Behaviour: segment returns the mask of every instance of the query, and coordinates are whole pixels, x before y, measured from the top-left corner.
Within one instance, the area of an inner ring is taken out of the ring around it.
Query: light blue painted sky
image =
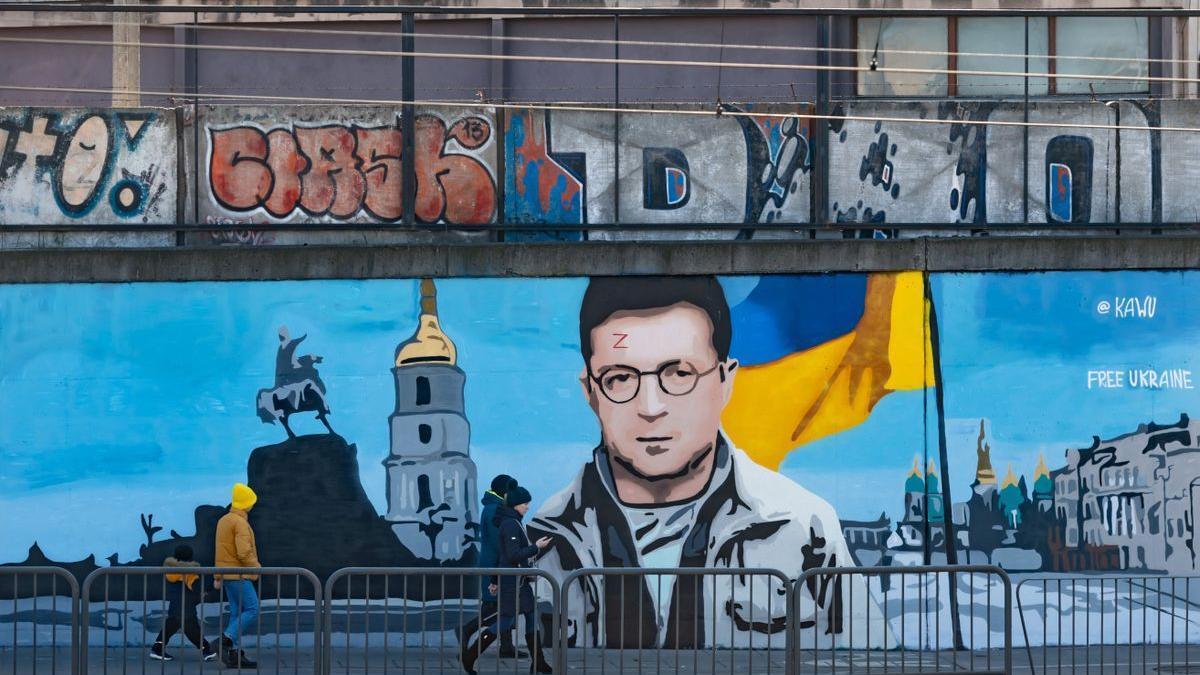
[[[0,286],[0,467],[0,561],[21,560],[35,538],[52,558],[64,560],[119,552],[123,561],[135,557],[143,538],[137,514],[152,511],[156,523],[189,534],[195,505],[226,503],[230,483],[245,479],[245,460],[254,447],[283,440],[282,428],[261,423],[254,412],[254,392],[272,383],[277,326],[287,324],[293,335],[310,334],[302,352],[320,354],[335,430],[358,445],[361,482],[379,512],[385,511],[383,467],[394,395],[390,369],[394,347],[412,333],[418,312],[415,280],[374,281]],[[1088,368],[1191,368],[1191,345],[1200,333],[1200,316],[1188,311],[1187,285],[1197,278],[1185,273],[1124,272],[938,276],[933,282],[942,330],[952,481],[956,496],[965,495],[974,470],[974,436],[980,416],[988,420],[995,470],[1029,472],[1043,447],[1052,468],[1060,464],[1064,448],[1128,431],[1144,420],[1175,421],[1180,411],[1200,412],[1196,391],[1087,390]],[[442,324],[458,345],[472,431],[472,452],[482,481],[501,471],[516,471],[538,499],[561,488],[577,470],[597,439],[597,426],[578,389],[578,305],[586,280],[459,279],[438,281]],[[782,471],[831,501],[845,519],[901,513],[903,479],[916,453],[938,454],[933,392],[905,392],[886,397],[866,424],[799,449],[786,460]],[[1094,310],[1101,298],[1150,294],[1158,298],[1156,318],[1118,320]],[[753,276],[723,280],[732,305],[753,289]],[[307,415],[293,417],[298,434],[321,429]]]

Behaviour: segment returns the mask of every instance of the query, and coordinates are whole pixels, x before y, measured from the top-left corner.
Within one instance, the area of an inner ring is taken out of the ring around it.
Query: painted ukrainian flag
[[[723,413],[723,426],[733,441],[759,463],[775,471],[794,448],[865,422],[876,404],[889,392],[920,389],[934,385],[932,352],[928,337],[928,311],[921,272],[892,273],[762,277],[752,292],[732,309],[733,333],[731,356],[740,360],[731,401]]]

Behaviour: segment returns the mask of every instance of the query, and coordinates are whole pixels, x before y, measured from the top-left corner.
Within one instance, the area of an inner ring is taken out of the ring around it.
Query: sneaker
[[[161,661],[173,661],[174,657],[165,651],[164,646],[161,642],[156,642],[152,647],[149,653],[149,658]]]
[[[218,653],[207,641],[202,649],[202,657],[204,661],[211,661],[217,658]]]
[[[238,654],[238,667],[244,669],[257,669],[258,665],[257,663],[249,659],[245,652],[239,649]]]

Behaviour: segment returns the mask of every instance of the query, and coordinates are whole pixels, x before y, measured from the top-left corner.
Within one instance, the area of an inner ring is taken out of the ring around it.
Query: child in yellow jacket
[[[167,558],[164,562],[165,567],[180,568],[179,573],[166,573],[166,597],[168,601],[167,615],[163,627],[150,651],[149,658],[165,661],[171,661],[175,658],[165,651],[165,645],[182,626],[185,635],[191,643],[201,650],[204,661],[213,660],[218,654],[203,636],[197,612],[198,605],[205,599],[205,591],[198,582],[200,575],[184,571],[189,567],[200,567],[193,559],[193,552],[190,546],[180,545],[175,549],[174,556]]]

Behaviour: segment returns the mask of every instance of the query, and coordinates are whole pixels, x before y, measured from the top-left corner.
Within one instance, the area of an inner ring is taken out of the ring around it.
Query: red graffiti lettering
[[[613,333],[613,336],[617,338],[613,345],[613,349],[627,349],[629,345],[623,344],[629,335],[625,333]]]
[[[268,162],[274,177],[274,182],[264,208],[274,216],[283,217],[292,212],[300,201],[301,191],[301,175],[309,168],[309,162],[302,154],[298,153],[295,139],[291,133],[281,129],[271,130],[267,136],[269,153]]]
[[[223,206],[232,210],[249,210],[261,206],[272,190],[273,178],[271,170],[265,162],[268,155],[267,136],[255,128],[243,127],[211,131],[210,181],[213,197]]]
[[[328,126],[316,128],[295,128],[294,133],[301,150],[311,163],[309,170],[301,176],[301,202],[307,212],[317,215],[329,214],[339,218],[346,218],[354,215],[361,207],[365,191],[365,180],[358,168],[358,161],[355,155],[356,140],[354,134],[347,128],[339,126]]]
[[[402,137],[398,126],[327,125],[318,127],[275,128],[267,132],[251,126],[211,131],[209,178],[214,201],[230,211],[250,211],[261,208],[275,218],[286,218],[298,209],[308,215],[348,219],[363,213],[381,220],[393,221],[402,218]],[[437,115],[418,115],[415,121],[416,196],[414,214],[419,222],[469,225],[489,223],[496,215],[496,189],[491,172],[477,157],[467,153],[484,147],[493,135],[490,121],[473,115],[455,120],[450,126]]]
[[[387,127],[368,128],[356,127],[354,132],[358,139],[357,155],[362,164],[362,170],[367,182],[365,208],[374,217],[385,220],[396,220],[402,216],[402,164],[401,160],[402,136],[398,129]]]
[[[475,159],[467,155],[443,152],[447,142],[452,138],[468,149],[482,145],[488,138],[482,131],[471,132],[472,125],[485,126],[490,130],[488,123],[480,118],[468,118],[455,124],[448,134],[444,122],[438,117],[424,115],[416,118],[415,152],[417,180],[416,217],[423,222],[478,223],[488,222],[492,217],[495,205],[495,191],[486,168]]]

